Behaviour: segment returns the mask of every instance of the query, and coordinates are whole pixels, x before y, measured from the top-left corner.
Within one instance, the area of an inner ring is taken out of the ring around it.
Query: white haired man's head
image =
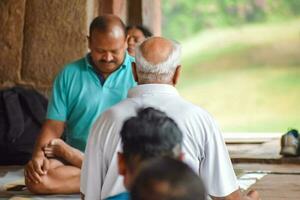
[[[147,39],[140,44],[136,48],[136,53],[135,57],[136,61],[136,69],[135,67],[136,78],[139,84],[160,83],[171,84],[175,85],[177,81],[177,77],[179,73],[181,54],[181,48],[180,44],[174,41],[165,38],[159,37],[152,37]],[[176,74],[176,80],[173,79]]]

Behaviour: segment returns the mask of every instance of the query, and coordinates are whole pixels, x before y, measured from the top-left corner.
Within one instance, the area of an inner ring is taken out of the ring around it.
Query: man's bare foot
[[[68,155],[71,150],[69,146],[63,140],[59,139],[55,139],[51,140],[49,144],[48,144],[44,147],[44,151],[45,155],[49,158],[53,158],[56,157],[66,159],[64,158],[69,156]]]
[[[74,164],[73,161],[74,161],[74,157],[83,157],[83,153],[67,144],[62,140],[57,138],[50,141],[50,143],[44,147],[44,152],[47,158],[60,158],[72,164]]]

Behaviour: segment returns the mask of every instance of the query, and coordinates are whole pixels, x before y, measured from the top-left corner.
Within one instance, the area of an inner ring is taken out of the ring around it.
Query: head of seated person
[[[206,199],[206,195],[205,191],[204,186],[200,178],[191,168],[181,161],[166,157],[162,157],[153,159],[142,164],[141,168],[134,181],[131,188],[131,200],[196,200],[202,200]]]
[[[136,44],[140,43],[141,42],[146,38],[151,37],[153,34],[144,26],[140,25],[132,26],[131,25],[126,27],[128,38],[128,46],[127,50],[130,55],[135,56],[135,50]]]
[[[165,84],[176,85],[179,79],[180,72],[181,66],[180,62],[181,56],[181,48],[180,44],[175,41],[168,39],[160,37],[152,37],[146,39],[141,43],[137,45],[135,55],[135,63],[132,63],[133,69],[133,73],[136,81],[140,84]]]
[[[182,133],[179,129],[176,123],[163,112],[150,107],[139,110],[136,117],[132,117],[125,121],[120,133],[123,152],[118,152],[118,162],[119,172],[124,178],[124,184],[127,189],[130,190],[131,184],[141,163],[152,158],[165,156],[177,159],[182,159],[181,144],[182,146]]]
[[[127,42],[126,27],[120,18],[114,15],[108,14],[96,17],[92,22],[89,28],[88,44],[90,51],[90,56],[89,61],[96,71],[106,78],[120,67],[124,61],[126,53],[127,46]]]

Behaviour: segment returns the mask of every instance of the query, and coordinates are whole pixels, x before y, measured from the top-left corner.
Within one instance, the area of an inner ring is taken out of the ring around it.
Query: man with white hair
[[[190,165],[202,178],[208,194],[214,199],[257,199],[259,197],[251,195],[242,197],[225,144],[220,131],[211,115],[201,108],[192,104],[180,97],[175,87],[179,77],[181,67],[180,66],[181,47],[178,43],[161,37],[153,37],[145,40],[142,44],[137,46],[136,53],[136,64],[133,63],[133,72],[138,85],[128,91],[128,98],[105,112],[95,123],[89,137],[81,174],[81,191],[87,200],[102,199],[110,197],[125,191],[122,178],[118,175],[117,162],[117,152],[121,150],[120,139],[120,131],[124,121],[129,118],[136,115],[137,111],[141,108],[146,107],[153,107],[164,112],[177,123],[183,134],[183,144],[182,148],[184,155],[184,161]]]

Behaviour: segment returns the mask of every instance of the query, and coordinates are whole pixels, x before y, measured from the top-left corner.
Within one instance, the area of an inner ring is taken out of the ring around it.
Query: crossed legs
[[[40,182],[34,181],[25,174],[25,182],[28,189],[32,192],[38,194],[66,194],[79,193],[80,189],[80,174],[81,166],[83,158],[83,153],[76,149],[75,149],[59,139],[53,139],[44,149],[44,153],[49,161],[47,173],[40,176]]]

